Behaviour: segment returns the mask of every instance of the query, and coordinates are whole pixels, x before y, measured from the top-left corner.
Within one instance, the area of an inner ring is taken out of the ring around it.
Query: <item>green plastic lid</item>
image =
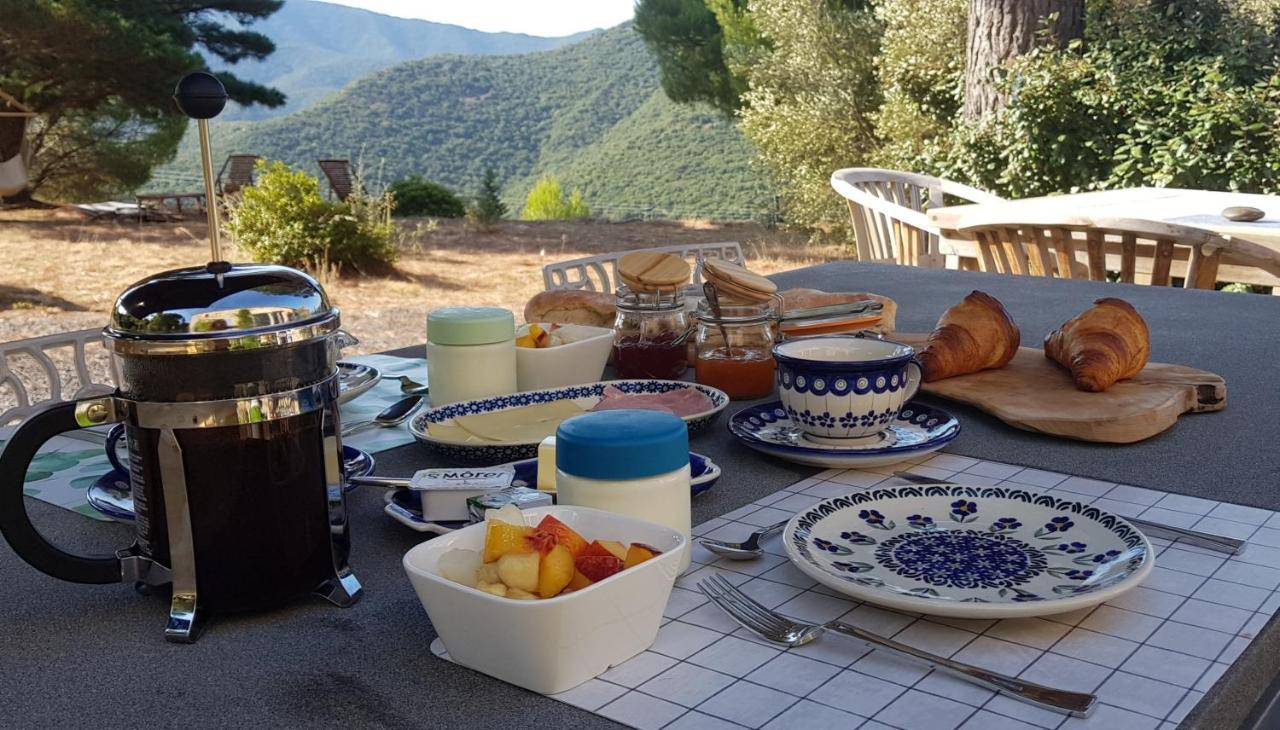
[[[427,327],[427,338],[430,343],[445,345],[476,345],[502,342],[513,338],[515,330],[513,314],[509,310],[492,307],[452,307],[433,310],[428,314]]]

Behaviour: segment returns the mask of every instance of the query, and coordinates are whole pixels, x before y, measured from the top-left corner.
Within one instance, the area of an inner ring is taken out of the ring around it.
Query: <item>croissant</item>
[[[919,357],[922,368],[924,381],[929,382],[1006,365],[1016,354],[1020,344],[1020,331],[998,299],[980,291],[973,291],[960,302],[943,313]]]
[[[1068,369],[1077,388],[1088,392],[1102,392],[1119,380],[1133,377],[1143,369],[1148,359],[1150,342],[1147,324],[1131,304],[1118,298],[1103,298],[1095,301],[1094,305],[1047,335],[1044,342],[1045,356]]]

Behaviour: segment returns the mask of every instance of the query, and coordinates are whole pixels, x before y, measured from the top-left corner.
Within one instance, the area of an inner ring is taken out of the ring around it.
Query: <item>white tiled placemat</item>
[[[694,535],[735,540],[830,497],[904,483],[890,475],[896,468],[971,485],[1005,486],[1052,492],[1115,512],[1249,540],[1245,554],[1235,557],[1153,538],[1158,562],[1145,584],[1096,608],[1041,618],[966,621],[901,613],[850,600],[806,577],[788,562],[778,536],[768,539],[762,559],[740,562],[722,560],[695,544],[691,569],[676,582],[656,643],[649,650],[554,698],[637,728],[680,730],[732,728],[914,730],[1049,728],[1172,729],[1187,715],[1280,606],[1280,558],[1280,513],[942,453],[919,461],[871,470],[829,470],[694,528]],[[803,647],[780,650],[737,626],[695,588],[698,580],[713,572],[722,574],[760,602],[798,619],[824,621],[838,618],[919,648],[1039,683],[1098,694],[1100,704],[1089,719],[1068,718],[996,694],[830,633]],[[447,658],[438,638],[431,650]]]

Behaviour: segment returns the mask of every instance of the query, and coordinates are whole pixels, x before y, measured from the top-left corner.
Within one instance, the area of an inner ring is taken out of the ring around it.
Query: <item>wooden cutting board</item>
[[[1113,443],[1130,443],[1149,438],[1171,427],[1181,414],[1216,411],[1226,407],[1226,386],[1223,378],[1213,373],[1179,365],[1150,363],[1133,379],[1121,381],[1100,394],[1077,390],[1066,370],[1044,356],[1043,350],[1023,347],[1007,366],[923,384],[923,393],[969,404],[1021,429],[1087,441]],[[922,348],[928,336],[923,334],[894,333],[890,338]]]

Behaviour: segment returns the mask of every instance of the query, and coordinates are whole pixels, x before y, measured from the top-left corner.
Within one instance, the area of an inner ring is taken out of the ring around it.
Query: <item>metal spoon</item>
[[[717,325],[726,349],[726,355],[729,359],[733,359],[733,349],[726,330],[723,323],[723,316],[718,296],[718,291],[714,283],[708,281],[703,283],[703,289],[704,295],[712,314],[717,320]]]
[[[395,402],[379,413],[372,419],[349,424],[342,429],[342,435],[347,436],[371,426],[388,427],[396,426],[403,422],[416,411],[423,401],[423,395],[412,395]]]
[[[716,554],[735,560],[745,560],[757,558],[764,552],[759,544],[761,539],[780,531],[791,521],[788,519],[762,528],[750,534],[746,540],[737,543],[707,538],[700,539],[699,544]]]
[[[401,383],[400,388],[401,392],[407,395],[426,395],[429,391],[428,385],[416,381],[406,376],[402,375],[398,376],[384,375],[382,380],[397,380]]]

